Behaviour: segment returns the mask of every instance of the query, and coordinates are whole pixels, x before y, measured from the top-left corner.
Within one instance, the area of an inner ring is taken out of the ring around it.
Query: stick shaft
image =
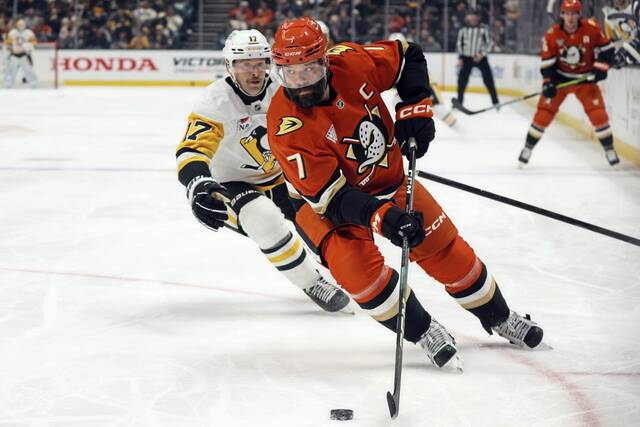
[[[465,191],[509,205],[560,221],[575,226],[625,242],[636,246],[640,246],[640,239],[630,236],[586,222],[529,204],[503,196],[465,184],[422,171],[418,171],[418,176],[433,181]]]
[[[405,320],[405,313],[406,303],[404,294],[407,287],[410,249],[407,237],[403,238],[399,284],[398,283],[399,293],[397,321],[396,342],[394,373],[394,390],[392,395],[387,396],[390,414],[393,419],[397,417],[399,410],[402,369]],[[406,204],[405,211],[410,214],[413,210],[414,188],[416,173],[416,143],[414,138],[409,139],[409,147],[410,153],[406,192]]]
[[[463,106],[459,102],[453,104],[454,107],[462,112],[467,115],[473,115],[488,111],[515,103],[535,97],[541,95],[542,91],[538,91],[507,101],[478,110],[470,110]],[[590,75],[558,84],[556,87],[560,89],[566,87],[574,85],[593,80],[594,76]]]

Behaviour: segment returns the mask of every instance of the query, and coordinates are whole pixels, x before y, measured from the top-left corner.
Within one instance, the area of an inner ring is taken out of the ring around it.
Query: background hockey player
[[[541,57],[541,72],[543,76],[543,88],[536,112],[526,138],[526,143],[519,156],[520,163],[525,165],[529,161],[532,151],[555,116],[560,106],[568,95],[572,93],[578,98],[595,129],[596,135],[605,151],[607,160],[611,166],[620,162],[613,145],[613,136],[601,91],[596,82],[606,79],[608,70],[614,59],[614,47],[595,21],[581,18],[582,6],[580,0],[564,0],[560,6],[561,22],[553,25],[544,35]],[[591,75],[595,75],[595,80],[558,89],[556,84]]]
[[[193,214],[206,227],[216,230],[225,225],[254,240],[267,259],[294,284],[304,291],[309,297],[326,311],[337,311],[347,307],[349,300],[346,293],[323,279],[316,270],[314,261],[307,254],[299,237],[291,232],[286,223],[285,216],[291,221],[295,214],[287,193],[280,166],[272,155],[267,139],[266,111],[277,86],[270,78],[268,72],[271,61],[271,49],[265,37],[257,30],[232,31],[227,39],[223,51],[229,76],[208,86],[193,108],[185,135],[176,152],[179,181],[186,187]]]
[[[616,50],[615,66],[618,67],[629,65],[640,64],[640,33],[638,26],[640,23],[640,0],[637,0],[632,4],[631,0],[612,0],[611,5],[603,7],[602,11],[604,16],[604,25],[605,33],[614,43]]]
[[[16,23],[16,27],[10,31],[5,41],[5,44],[9,52],[9,56],[5,71],[5,79],[4,84],[5,88],[10,88],[14,87],[17,74],[21,70],[28,86],[35,89],[37,82],[37,78],[33,68],[33,63],[31,55],[36,44],[36,39],[34,33],[26,27],[24,19],[18,19]]]
[[[307,241],[311,242],[338,282],[370,316],[389,329],[396,331],[398,273],[386,264],[373,239],[372,230],[400,246],[403,237],[407,237],[411,246],[411,259],[430,275],[445,285],[449,294],[465,308],[478,317],[486,331],[494,331],[518,345],[536,347],[542,338],[542,330],[530,320],[510,311],[495,280],[473,250],[459,235],[451,220],[423,186],[415,182],[415,214],[404,213],[406,182],[400,145],[413,136],[418,142],[418,156],[423,156],[435,134],[428,89],[429,84],[425,59],[420,45],[385,40],[367,46],[344,42],[326,52],[326,38],[314,20],[304,18],[283,23],[276,33],[272,54],[283,86],[273,97],[267,116],[267,126],[272,150],[282,167],[292,194],[301,204],[296,221]],[[444,366],[456,354],[455,342],[448,332],[425,311],[409,286],[407,292],[405,339],[421,345],[435,366]],[[395,85],[402,100],[397,106],[397,120],[395,125],[380,95]]]

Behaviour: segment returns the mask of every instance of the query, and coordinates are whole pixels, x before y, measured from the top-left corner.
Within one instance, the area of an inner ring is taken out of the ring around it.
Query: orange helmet
[[[326,36],[317,22],[308,17],[302,18],[284,22],[278,29],[275,35],[275,40],[272,49],[273,57],[275,64],[280,65],[303,63],[322,58],[327,50],[328,41]]]
[[[560,7],[560,11],[563,12],[568,11],[572,11],[577,13],[581,13],[582,8],[582,4],[580,0],[563,0]]]

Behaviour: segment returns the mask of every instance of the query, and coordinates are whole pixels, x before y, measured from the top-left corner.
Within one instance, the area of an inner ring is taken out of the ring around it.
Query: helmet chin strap
[[[226,67],[227,71],[232,81],[237,88],[243,93],[249,97],[256,97],[260,95],[265,89],[267,85],[269,74],[268,72],[266,73],[264,81],[262,86],[258,93],[254,95],[252,95],[246,92],[238,82],[236,79],[235,75],[232,70],[232,68],[227,62]]]

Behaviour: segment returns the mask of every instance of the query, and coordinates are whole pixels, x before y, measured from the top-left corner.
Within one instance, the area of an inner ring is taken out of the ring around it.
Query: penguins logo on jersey
[[[369,172],[358,184],[362,187],[369,182],[375,171],[375,166],[388,167],[388,156],[387,152],[394,144],[387,144],[388,136],[379,109],[377,105],[372,108],[365,104],[364,106],[367,111],[367,116],[363,117],[354,131],[353,137],[344,137],[341,142],[348,145],[345,158],[359,162],[357,172],[361,175],[369,171]]]
[[[258,126],[251,132],[249,136],[240,139],[240,143],[242,146],[256,162],[258,166],[246,164],[242,164],[240,168],[257,170],[261,169],[266,173],[271,172],[276,164],[276,160],[270,149],[263,146],[262,143],[263,138],[267,133],[266,127]]]

